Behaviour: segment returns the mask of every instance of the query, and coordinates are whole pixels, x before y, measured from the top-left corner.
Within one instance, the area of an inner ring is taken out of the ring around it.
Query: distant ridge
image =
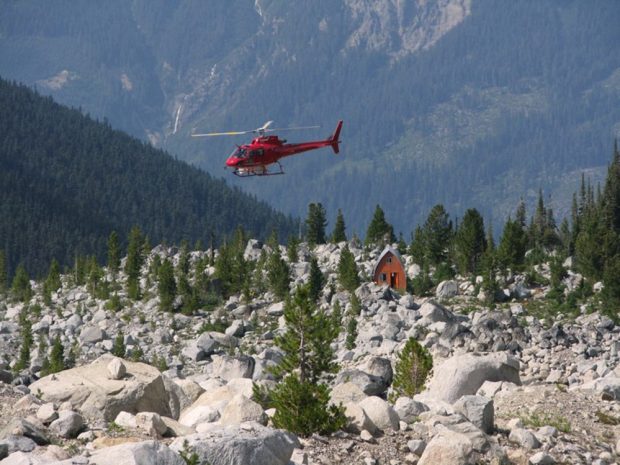
[[[217,242],[240,226],[254,236],[263,238],[276,230],[282,239],[298,229],[296,220],[275,211],[265,203],[226,185],[223,181],[173,158],[166,153],[82,114],[78,110],[66,108],[24,86],[0,79],[0,248],[7,252],[10,270],[22,261],[31,274],[40,274],[46,271],[51,259],[55,257],[62,263],[70,265],[77,254],[94,254],[101,258],[105,256],[108,235],[114,230],[124,239],[133,225],[138,225],[153,243],[189,241],[192,246],[197,240],[208,246],[212,238]]]

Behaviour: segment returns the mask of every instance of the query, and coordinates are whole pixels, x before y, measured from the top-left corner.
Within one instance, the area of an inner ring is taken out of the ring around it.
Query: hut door
[[[390,278],[390,287],[392,288],[396,288],[397,282],[397,274],[396,272],[392,272]]]

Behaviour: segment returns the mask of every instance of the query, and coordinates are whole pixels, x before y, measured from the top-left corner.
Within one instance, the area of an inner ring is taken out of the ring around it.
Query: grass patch
[[[535,412],[528,415],[523,415],[519,417],[525,426],[533,428],[539,428],[543,426],[551,426],[564,433],[569,433],[571,430],[571,426],[570,422],[566,417],[559,415],[542,414]]]

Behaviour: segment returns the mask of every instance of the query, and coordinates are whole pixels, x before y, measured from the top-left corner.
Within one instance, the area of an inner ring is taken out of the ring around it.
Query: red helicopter
[[[224,132],[220,133],[192,134],[193,137],[203,137],[229,135],[258,134],[250,144],[245,144],[237,147],[226,161],[226,166],[232,168],[234,174],[241,177],[274,175],[285,174],[279,161],[281,158],[324,147],[331,146],[335,154],[339,153],[339,137],[343,123],[340,119],[333,134],[325,140],[305,142],[292,144],[287,144],[285,139],[281,139],[276,135],[265,135],[269,132],[316,128],[319,126],[292,127],[286,128],[270,128],[274,121],[269,121],[259,128],[247,131]],[[278,165],[279,171],[274,171],[269,168],[274,164]]]

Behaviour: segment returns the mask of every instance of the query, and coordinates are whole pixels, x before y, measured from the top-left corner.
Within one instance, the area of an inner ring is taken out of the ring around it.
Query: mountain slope
[[[575,190],[581,170],[601,174],[611,153],[611,139],[620,133],[620,9],[614,0],[598,0],[595,7],[579,0],[526,2],[478,0],[405,1],[327,0],[292,5],[278,0],[182,1],[113,0],[114,8],[83,5],[75,10],[72,2],[61,2],[44,16],[40,0],[12,3],[0,13],[0,72],[33,84],[65,101],[77,105],[167,149],[181,157],[219,174],[230,148],[245,139],[197,141],[188,136],[194,128],[212,131],[253,128],[272,118],[280,125],[322,123],[322,131],[288,136],[292,140],[325,136],[337,119],[344,119],[342,156],[334,157],[326,150],[286,160],[286,177],[244,180],[228,179],[284,210],[301,214],[310,201],[322,201],[332,216],[342,207],[350,230],[363,231],[376,203],[381,203],[398,231],[408,232],[440,201],[456,216],[471,206],[500,223],[522,197],[533,201],[540,186],[551,196],[548,203],[561,214],[570,203],[560,193]]]
[[[283,237],[297,230],[297,223],[237,189],[232,189],[223,182],[142,142],[82,115],[79,111],[66,108],[25,88],[0,79],[0,249],[6,249],[12,269],[19,262],[24,262],[28,270],[39,273],[45,271],[53,256],[68,265],[77,254],[96,254],[102,257],[105,252],[107,238],[114,229],[124,238],[132,225],[139,225],[152,241],[199,241],[208,246],[212,236],[217,242],[239,225],[263,238],[274,229]]]

